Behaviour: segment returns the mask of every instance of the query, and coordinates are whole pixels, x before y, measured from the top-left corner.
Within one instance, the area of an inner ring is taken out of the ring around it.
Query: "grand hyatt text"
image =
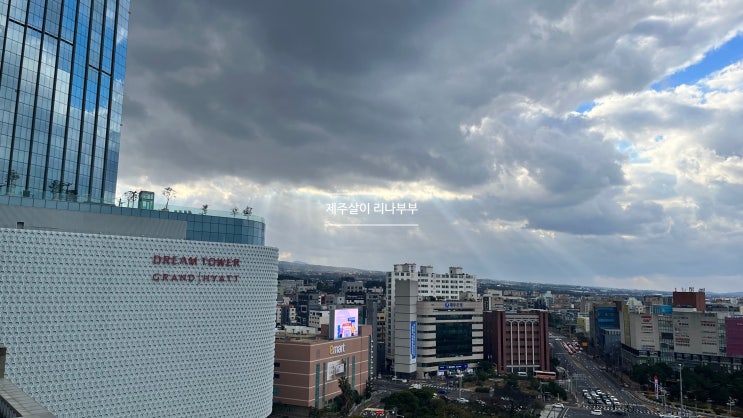
[[[156,282],[190,282],[203,283],[226,282],[237,282],[240,276],[236,275],[213,275],[191,274],[176,274],[156,273],[152,275],[152,280]]]

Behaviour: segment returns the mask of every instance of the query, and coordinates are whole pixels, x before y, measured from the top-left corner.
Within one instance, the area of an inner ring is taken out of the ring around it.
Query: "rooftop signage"
[[[353,308],[349,309],[336,309],[332,311],[329,320],[330,321],[329,326],[330,338],[335,340],[358,336],[358,308]]]

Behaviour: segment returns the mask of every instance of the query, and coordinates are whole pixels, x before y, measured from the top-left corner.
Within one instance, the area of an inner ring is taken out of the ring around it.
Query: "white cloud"
[[[119,190],[176,188],[178,205],[227,209],[248,204],[267,219],[267,244],[278,246],[284,259],[385,270],[398,262],[411,261],[443,268],[456,264],[482,277],[640,287],[681,283],[725,289],[743,267],[737,250],[743,242],[743,146],[738,132],[743,112],[743,66],[738,62],[695,83],[657,91],[648,87],[698,60],[743,29],[743,6],[738,2],[637,3],[551,2],[537,6],[522,2],[432,2],[422,9],[407,3],[337,3],[313,7],[221,1],[219,7],[179,0],[176,15],[171,15],[173,0],[139,5],[132,14]],[[370,203],[417,202],[416,215],[330,218],[326,205],[344,199]],[[418,223],[419,227],[328,228],[328,222]],[[580,103],[595,102],[595,107],[583,113],[574,112]]]

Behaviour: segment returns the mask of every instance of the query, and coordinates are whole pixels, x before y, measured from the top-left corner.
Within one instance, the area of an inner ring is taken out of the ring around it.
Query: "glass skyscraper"
[[[114,204],[117,177],[130,0],[0,0],[0,193],[37,198]]]

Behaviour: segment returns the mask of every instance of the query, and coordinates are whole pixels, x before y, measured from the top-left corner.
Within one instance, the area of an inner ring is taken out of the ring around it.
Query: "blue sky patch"
[[[743,59],[743,34],[738,34],[722,45],[718,48],[710,50],[705,55],[702,60],[676,72],[651,85],[651,89],[658,91],[676,87],[680,85],[690,85],[695,83],[711,74],[739,61]]]

